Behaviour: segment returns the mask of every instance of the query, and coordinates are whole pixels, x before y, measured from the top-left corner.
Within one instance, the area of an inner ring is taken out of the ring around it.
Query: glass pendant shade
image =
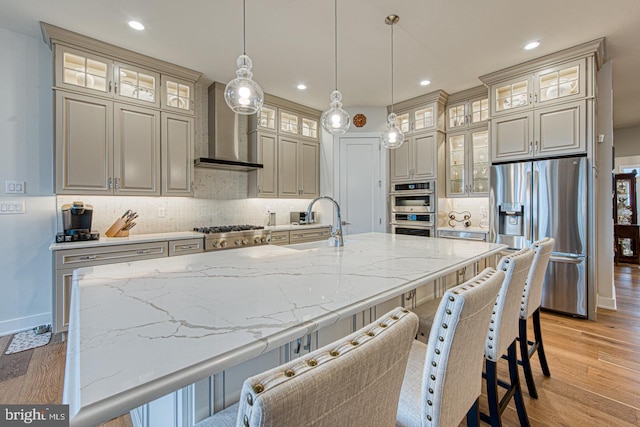
[[[330,108],[323,113],[321,117],[321,122],[324,129],[329,133],[333,135],[338,135],[343,134],[350,128],[350,116],[342,107],[342,102],[341,104],[342,95],[338,90],[332,92]]]
[[[388,121],[387,126],[383,134],[383,146],[388,149],[394,149],[399,147],[403,144],[404,140],[404,135],[397,123],[397,115],[394,113],[390,113],[388,117]]]
[[[226,103],[234,112],[245,115],[249,115],[257,113],[264,103],[264,93],[258,84],[252,80],[253,73],[251,72],[252,62],[248,55],[243,54],[238,57],[237,62],[238,68],[236,72],[237,77],[229,82],[226,86],[224,94]]]

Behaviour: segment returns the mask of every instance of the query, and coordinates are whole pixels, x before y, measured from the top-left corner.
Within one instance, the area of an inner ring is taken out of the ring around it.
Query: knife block
[[[104,234],[108,237],[129,237],[129,230],[123,230],[128,224],[119,217]]]

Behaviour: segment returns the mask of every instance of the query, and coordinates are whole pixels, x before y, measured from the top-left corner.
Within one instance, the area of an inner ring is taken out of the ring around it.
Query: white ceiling
[[[338,4],[339,86],[346,107],[387,106],[391,101],[390,28],[383,21],[388,14],[398,14],[401,22],[394,28],[395,84],[395,101],[401,101],[438,89],[451,93],[479,85],[478,76],[601,37],[606,37],[607,57],[613,61],[614,109],[614,128],[640,125],[640,0],[538,0],[534,2],[515,0],[340,0]],[[63,0],[0,0],[0,27],[40,37],[39,20],[202,72],[204,82],[227,81],[234,77],[236,57],[242,52],[242,2],[238,0]],[[253,59],[255,79],[265,92],[322,110],[328,107],[330,93],[334,86],[334,3],[330,0],[247,0],[246,53]],[[131,30],[125,23],[135,18],[147,25],[144,33]],[[541,40],[543,45],[532,51],[523,51],[524,43],[535,39]],[[307,83],[308,90],[301,92],[295,88],[298,82]],[[421,87],[417,82],[426,78],[432,81],[431,86]]]

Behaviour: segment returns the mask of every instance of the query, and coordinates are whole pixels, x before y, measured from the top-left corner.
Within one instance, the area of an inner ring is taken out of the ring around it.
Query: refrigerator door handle
[[[584,258],[574,257],[551,255],[550,260],[551,261],[567,263],[576,264],[581,264],[584,260]]]
[[[533,218],[533,241],[538,241],[538,225],[539,209],[538,192],[539,194],[538,187],[539,183],[538,182],[538,171],[534,169],[533,174],[533,192],[532,196],[534,203],[534,211],[532,216]]]
[[[527,222],[525,222],[525,238],[529,243],[531,240],[531,224]],[[531,182],[531,172],[527,170],[526,175],[526,181],[527,183]]]

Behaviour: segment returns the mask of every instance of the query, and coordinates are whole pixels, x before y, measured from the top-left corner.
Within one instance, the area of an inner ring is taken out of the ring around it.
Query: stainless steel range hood
[[[263,164],[253,163],[249,159],[248,124],[249,116],[236,114],[227,105],[224,98],[225,85],[215,81],[209,88],[208,97],[208,126],[209,132],[208,157],[194,160],[196,167],[201,167],[240,171],[249,171],[263,168]]]

